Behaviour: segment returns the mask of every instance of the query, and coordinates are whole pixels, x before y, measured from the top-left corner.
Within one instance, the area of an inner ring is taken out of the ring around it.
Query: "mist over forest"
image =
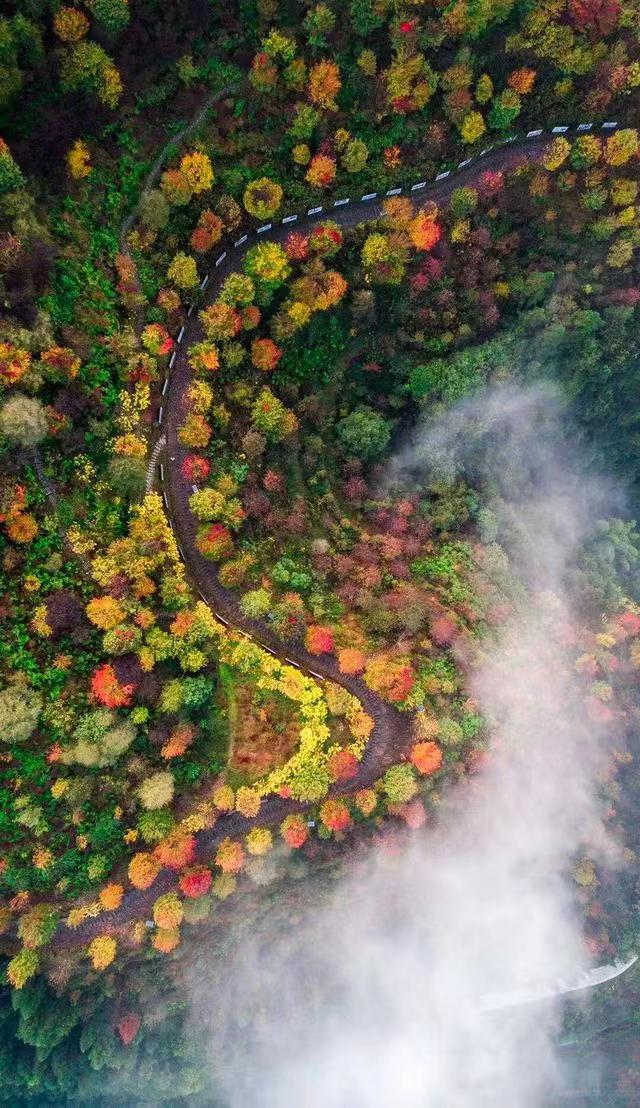
[[[416,0],[241,0],[158,5],[157,0],[7,0],[0,18],[0,1100],[12,1106],[304,1108],[634,1108],[640,1097],[639,751],[640,585],[638,113],[640,22],[637,0],[453,0],[445,5]]]

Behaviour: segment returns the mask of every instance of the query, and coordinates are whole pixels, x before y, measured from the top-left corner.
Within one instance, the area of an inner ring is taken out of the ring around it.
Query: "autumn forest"
[[[9,1105],[356,1106],[547,1108],[561,1103],[632,1108],[640,1096],[640,918],[640,744],[640,253],[640,5],[634,0],[184,0],[7,0],[0,18],[0,1101]],[[609,984],[574,986],[601,967],[612,967]],[[445,1044],[437,1062],[423,1046],[437,1033]],[[352,1073],[336,1076],[353,1033]],[[512,1027],[522,1018],[528,1063]],[[519,1005],[532,989],[545,1010]],[[603,1049],[596,1076],[583,1061]]]

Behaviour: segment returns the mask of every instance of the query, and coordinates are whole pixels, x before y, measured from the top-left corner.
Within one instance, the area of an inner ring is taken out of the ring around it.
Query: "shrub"
[[[343,832],[349,828],[351,824],[351,818],[348,807],[344,802],[334,799],[329,799],[320,807],[320,818],[327,830],[338,833]]]
[[[365,667],[366,661],[364,653],[360,650],[353,648],[344,648],[339,651],[338,656],[338,663],[340,671],[344,674],[351,675],[362,673]]]
[[[18,934],[25,947],[30,950],[34,950],[47,944],[55,932],[58,920],[56,914],[50,906],[44,904],[40,904],[33,907],[20,918],[18,925]]]
[[[157,845],[154,851],[155,856],[161,864],[175,870],[180,870],[192,863],[195,853],[196,844],[194,836],[188,834],[177,826],[164,840]]]
[[[237,884],[237,878],[231,873],[222,873],[213,881],[212,888],[213,893],[218,899],[223,900],[227,899],[236,890]]]
[[[244,615],[252,619],[259,619],[264,617],[269,611],[273,603],[273,596],[267,589],[263,588],[250,590],[243,595],[240,601],[240,606]]]
[[[64,43],[74,43],[80,41],[87,34],[90,24],[85,14],[78,9],[64,6],[57,11],[54,18],[54,31],[58,38]]]
[[[227,785],[222,785],[216,789],[213,795],[213,803],[220,811],[227,812],[234,809],[235,795],[233,789]]]
[[[88,604],[86,610],[89,620],[97,627],[102,630],[108,630],[123,622],[125,614],[119,602],[113,597],[109,595],[105,595],[91,600]]]
[[[296,416],[279,400],[270,389],[265,387],[261,389],[252,406],[251,413],[253,427],[261,432],[272,442],[278,442],[283,438],[297,430],[298,424]]]
[[[455,746],[462,742],[464,735],[461,725],[449,717],[445,717],[439,721],[439,737],[442,744],[446,746]]]
[[[131,1012],[126,1014],[117,1022],[117,1030],[123,1045],[128,1046],[133,1042],[137,1035],[141,1025],[141,1017],[136,1013]]]
[[[214,174],[211,162],[207,155],[197,151],[183,155],[180,164],[180,172],[194,195],[210,189],[214,181]]]
[[[121,31],[128,24],[130,17],[129,5],[128,0],[87,0],[87,5],[97,19],[109,34],[114,35]]]
[[[305,176],[306,181],[314,187],[319,188],[327,188],[333,181],[336,174],[336,160],[328,155],[318,154],[312,158]]]
[[[199,216],[198,222],[191,235],[190,242],[192,249],[198,253],[206,253],[222,238],[223,226],[221,218],[209,209],[205,209]]]
[[[178,252],[173,258],[167,270],[167,276],[170,281],[179,288],[187,290],[196,287],[199,283],[199,279],[196,262],[194,258],[182,252]]]
[[[307,650],[314,655],[318,655],[332,652],[334,647],[333,635],[330,628],[318,626],[312,626],[307,629],[305,640],[305,645]]]
[[[106,707],[111,708],[123,707],[129,705],[134,689],[134,684],[120,685],[114,667],[108,664],[104,664],[95,670],[91,678],[91,691],[95,699]]]
[[[476,209],[478,202],[478,194],[475,188],[467,187],[456,188],[451,195],[450,204],[451,211],[456,218],[468,215]]]
[[[119,721],[113,726],[114,716],[110,712],[99,711],[87,714],[74,731],[75,743],[64,752],[64,762],[93,767],[102,767],[113,764],[130,747],[136,736],[136,731],[131,719]]]
[[[328,60],[317,62],[310,71],[308,85],[310,98],[314,104],[329,110],[337,110],[336,98],[342,86],[339,68],[335,63]]]
[[[223,524],[215,523],[199,532],[196,544],[201,553],[212,560],[217,561],[229,558],[233,550],[233,541],[229,531]]]
[[[60,69],[61,84],[63,89],[71,91],[80,89],[95,94],[100,102],[112,109],[116,108],[123,90],[122,80],[119,73],[110,57],[96,42],[81,41],[72,45],[62,58]]]
[[[286,254],[280,245],[274,242],[262,242],[250,249],[246,254],[244,265],[246,273],[260,283],[269,287],[275,288],[281,285],[286,280],[290,273],[290,268]]]
[[[70,149],[67,154],[67,164],[70,176],[74,180],[81,180],[86,178],[91,172],[91,156],[89,148],[79,138]]]
[[[441,235],[441,229],[430,212],[421,210],[409,224],[408,230],[411,241],[415,248],[422,251],[430,251],[437,243],[440,239]],[[468,190],[472,192],[475,190]]]
[[[99,900],[102,907],[105,911],[111,911],[117,909],[121,904],[123,897],[123,889],[121,885],[113,882],[103,887],[100,891],[99,896]]]
[[[179,929],[169,929],[159,928],[152,937],[152,946],[159,952],[167,954],[172,952],[180,943],[180,933]]]
[[[282,351],[272,339],[266,338],[254,340],[251,347],[251,359],[252,363],[255,367],[263,372],[269,372],[274,371],[282,355]]]
[[[605,145],[604,158],[608,165],[615,167],[625,164],[629,159],[637,154],[639,146],[637,129],[626,128],[616,131],[607,138]]]
[[[542,162],[546,169],[552,171],[560,167],[568,157],[571,151],[571,144],[561,136],[557,136],[551,142],[547,148],[543,157]]]
[[[486,127],[484,119],[481,113],[477,111],[471,111],[466,114],[463,120],[460,131],[462,139],[466,144],[473,144],[485,133]]]
[[[377,805],[377,796],[373,789],[363,789],[357,791],[354,798],[356,808],[366,817],[372,814]]]
[[[330,757],[328,761],[328,768],[331,779],[335,782],[345,782],[353,779],[356,775],[358,771],[358,762],[355,756],[349,751],[345,749],[334,752]]]
[[[349,173],[355,173],[359,172],[364,168],[368,161],[369,153],[367,146],[362,140],[357,139],[353,139],[348,142],[341,159],[345,170]]]

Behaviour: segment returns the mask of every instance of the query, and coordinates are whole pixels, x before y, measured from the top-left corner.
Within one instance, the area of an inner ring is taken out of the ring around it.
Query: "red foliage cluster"
[[[330,628],[323,627],[314,625],[309,627],[307,631],[305,643],[307,649],[311,654],[318,655],[332,652],[334,647],[333,635]]]
[[[209,476],[211,467],[209,461],[205,458],[196,454],[189,454],[184,458],[181,469],[182,476],[191,482],[205,481]]]
[[[110,664],[103,664],[94,671],[91,680],[91,693],[101,704],[110,709],[127,706],[130,704],[134,688],[132,684],[120,685],[115,670]]]
[[[334,782],[345,782],[351,780],[356,776],[358,769],[358,762],[354,755],[347,750],[340,750],[331,755],[329,759],[328,766],[329,774]]]
[[[194,837],[185,833],[178,828],[174,831],[155,848],[154,853],[155,857],[162,865],[174,870],[180,870],[192,863],[195,854],[196,842]]]
[[[361,476],[353,475],[346,480],[343,486],[343,491],[346,498],[351,501],[361,500],[367,495],[368,489],[367,483]]]
[[[232,541],[231,534],[227,528],[221,523],[214,523],[203,532],[197,539],[197,545],[202,554],[215,560],[220,560],[229,556],[232,548]]]
[[[286,817],[282,823],[280,829],[283,840],[289,846],[295,849],[302,848],[308,837],[308,829],[306,821],[302,816],[295,814]]]
[[[275,369],[282,355],[282,351],[272,339],[268,338],[261,338],[254,341],[251,348],[251,359],[254,366],[264,372],[271,372]]]
[[[121,1017],[117,1025],[118,1033],[123,1044],[126,1046],[130,1045],[137,1036],[141,1023],[141,1017],[136,1013],[130,1012]]]
[[[309,243],[308,237],[297,231],[289,233],[284,243],[284,250],[290,260],[301,261],[305,260],[308,255]]]
[[[196,865],[185,870],[181,875],[179,881],[180,888],[185,897],[191,898],[195,899],[207,893],[212,883],[212,875],[209,869],[202,865]]]
[[[272,468],[267,469],[263,477],[263,485],[267,492],[283,492],[285,487],[282,474]]]
[[[436,772],[442,766],[443,756],[440,747],[433,741],[419,742],[414,745],[411,751],[411,761],[420,774],[427,776]]]
[[[336,799],[329,799],[320,807],[320,818],[325,827],[329,830],[335,832],[342,832],[347,830],[351,824],[351,818],[349,810],[345,803]]]
[[[625,611],[617,620],[618,625],[624,630],[626,635],[634,637],[640,634],[640,615],[631,611]]]
[[[443,614],[431,623],[430,630],[430,636],[432,640],[437,646],[444,647],[450,646],[454,639],[457,631],[456,624],[449,616]]]
[[[311,232],[309,236],[309,246],[316,252],[322,255],[330,255],[335,254],[342,244],[343,236],[338,226],[327,223],[317,225]]]
[[[590,31],[595,40],[610,34],[614,30],[618,23],[620,15],[620,5],[619,0],[569,0],[568,9],[569,20],[577,31]]]

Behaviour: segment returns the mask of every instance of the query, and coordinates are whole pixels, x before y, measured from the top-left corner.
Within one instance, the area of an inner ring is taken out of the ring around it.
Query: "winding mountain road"
[[[359,699],[375,723],[355,779],[331,791],[344,793],[368,786],[407,750],[411,720],[370,690],[361,678],[341,673],[333,656],[313,656],[299,644],[285,646],[265,621],[251,620],[243,615],[237,597],[220,583],[216,567],[199,553],[195,544],[197,522],[188,506],[192,487],[182,473],[182,462],[187,452],[178,439],[178,431],[186,412],[185,395],[194,377],[186,356],[190,345],[203,339],[196,306],[192,304],[181,328],[160,397],[157,422],[159,436],[151,456],[158,462],[157,473],[167,512],[190,582],[222,623],[258,642],[264,649],[315,678],[334,682]],[[472,184],[484,171],[507,171],[527,162],[539,161],[554,132],[531,131],[526,138],[504,142],[460,163],[456,171],[441,173],[433,183],[420,182],[411,188],[389,190],[385,195],[369,194],[358,200],[337,201],[333,206],[311,208],[304,216],[288,216],[278,224],[267,224],[254,235],[245,235],[222,251],[200,288],[206,288],[206,304],[215,301],[224,278],[239,269],[246,251],[258,241],[282,241],[293,228],[302,230],[329,218],[346,230],[380,217],[385,196],[405,194],[418,209],[426,200],[442,203],[456,188]],[[85,945],[94,935],[121,928],[131,920],[147,917],[157,896],[176,887],[176,874],[164,869],[149,890],[128,889],[118,909],[87,920],[73,930],[59,927],[51,945],[60,949]],[[242,836],[251,826],[276,824],[289,814],[310,807],[303,803],[274,796],[264,799],[258,818],[250,821],[236,812],[221,816],[213,827],[196,835],[198,860],[208,860],[222,838]],[[605,136],[619,125],[613,122],[602,125],[584,124],[575,128],[556,128],[555,133],[603,130]]]

